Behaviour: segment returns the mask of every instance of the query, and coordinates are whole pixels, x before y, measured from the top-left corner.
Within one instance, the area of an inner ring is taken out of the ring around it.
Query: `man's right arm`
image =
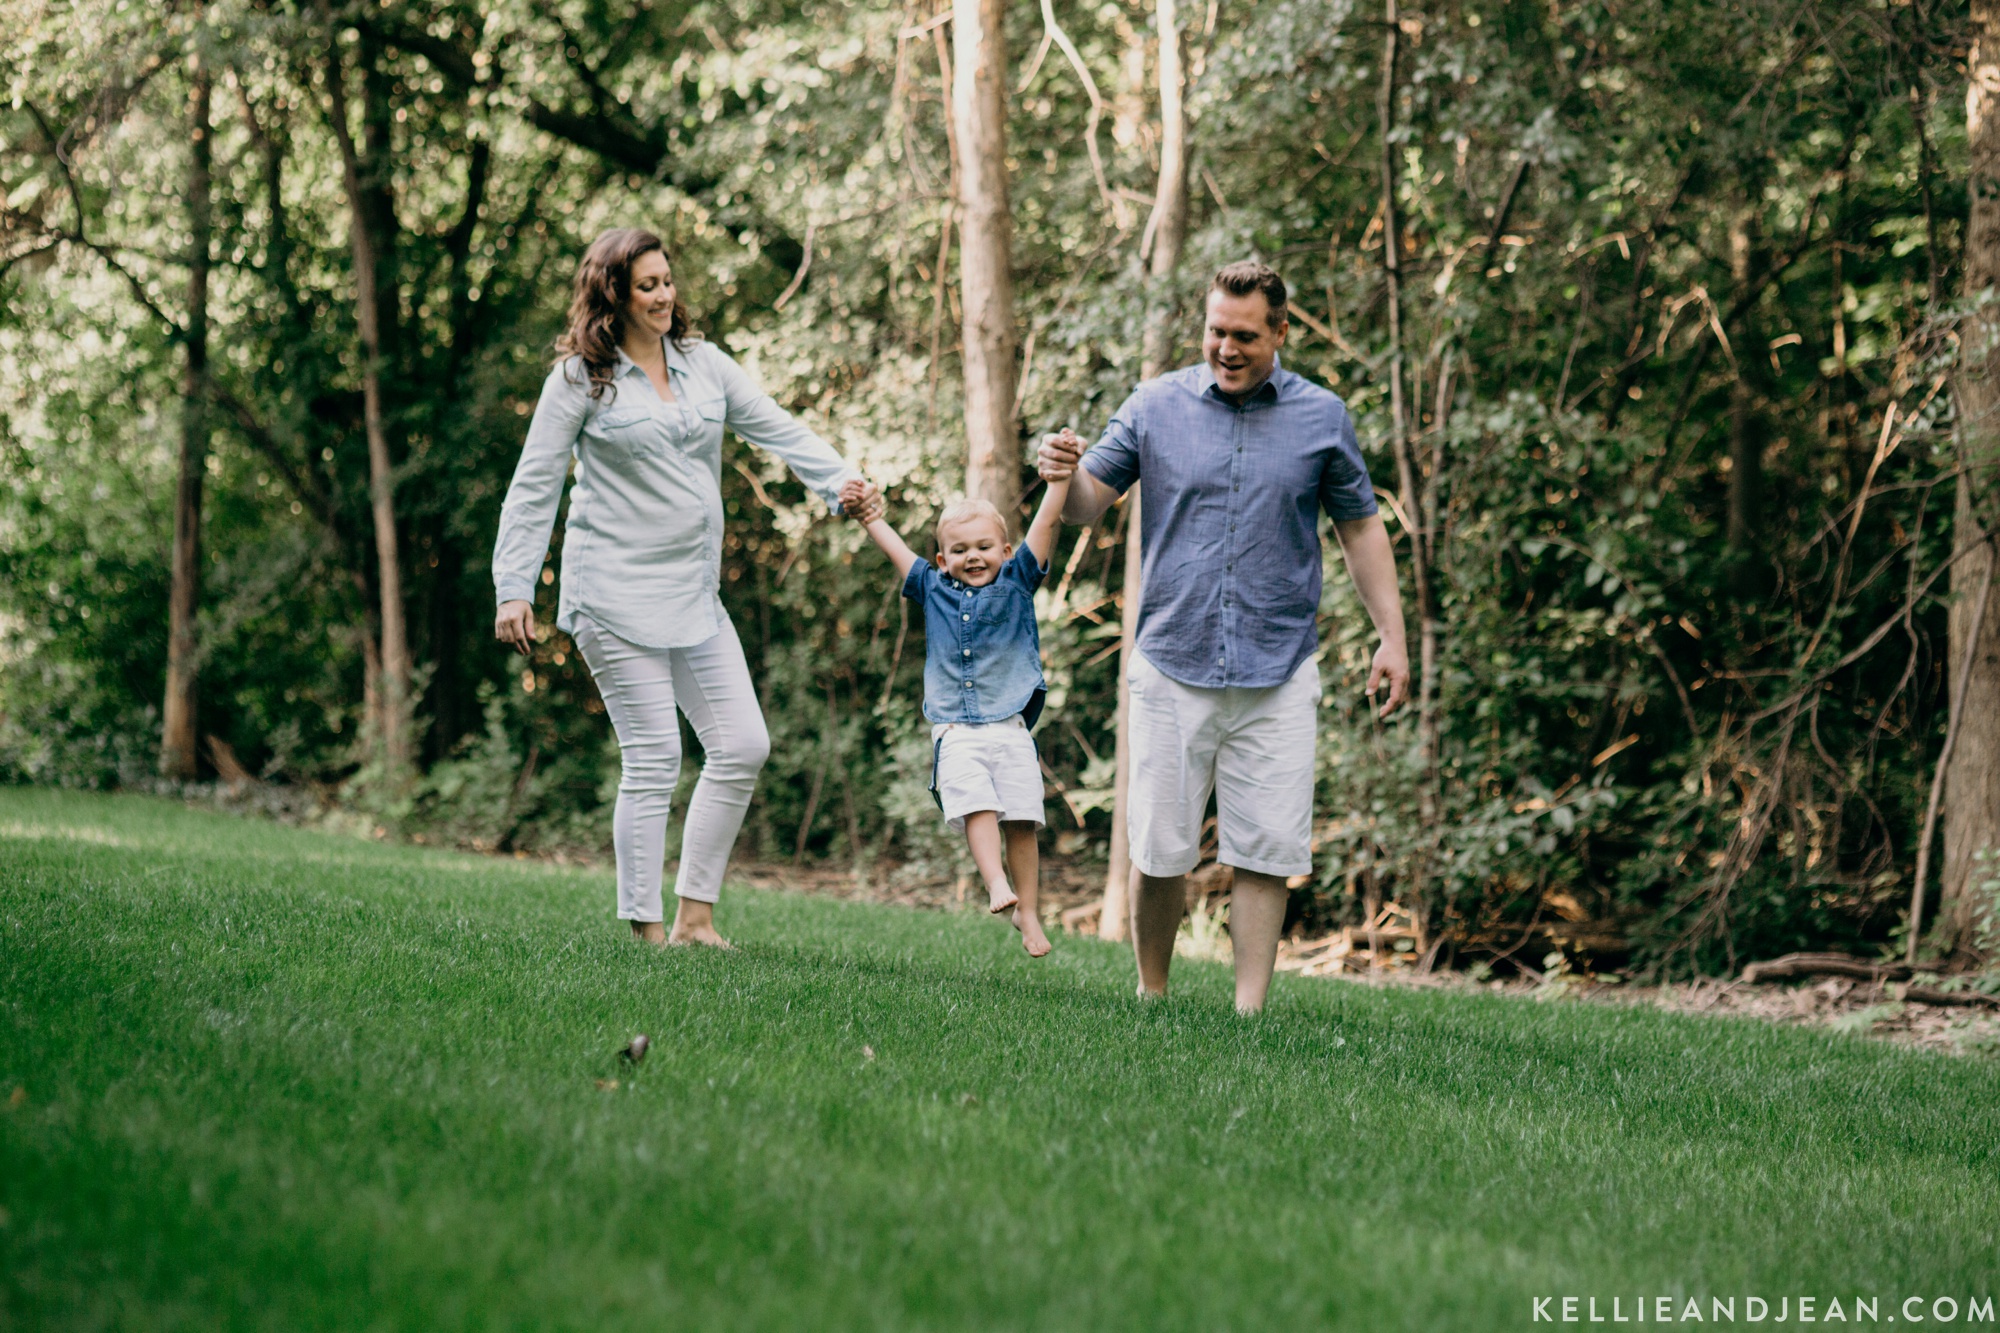
[[[1074,524],[1094,523],[1137,478],[1137,454],[1122,410],[1111,422],[1097,448],[1115,478],[1109,482],[1079,464],[1086,446],[1071,428],[1044,436],[1038,453],[1038,469],[1043,478],[1052,482],[1068,480],[1071,484],[1061,513],[1064,521]]]
[[[1086,469],[1079,467],[1074,474],[1062,514],[1064,521],[1073,524],[1093,523],[1120,498],[1119,492],[1099,481]]]

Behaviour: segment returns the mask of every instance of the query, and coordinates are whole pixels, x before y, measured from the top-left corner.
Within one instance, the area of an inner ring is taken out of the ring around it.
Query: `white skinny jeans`
[[[573,637],[602,696],[620,746],[622,773],[613,819],[619,919],[646,922],[665,920],[661,888],[666,830],[683,757],[676,707],[689,718],[706,756],[686,814],[676,896],[712,903],[718,899],[725,869],[771,744],[736,630],[726,615],[717,634],[693,647],[665,649],[637,646],[579,616]]]

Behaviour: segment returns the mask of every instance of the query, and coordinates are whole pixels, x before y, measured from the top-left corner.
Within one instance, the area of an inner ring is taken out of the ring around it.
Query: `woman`
[[[837,513],[839,486],[857,476],[830,447],[774,402],[724,352],[692,335],[661,240],[642,229],[614,229],[594,240],[578,268],[559,360],[545,382],[505,503],[492,563],[497,599],[496,638],[527,654],[534,640],[533,597],[572,457],[577,467],[563,550],[558,626],[575,640],[604,699],[621,748],[622,773],[614,818],[619,917],[645,942],[728,945],[713,926],[712,907],[770,742],[740,642],[718,595],[724,518],[720,487],[723,427],[778,456]],[[666,826],[682,760],[676,707],[690,719],[707,756],[686,815],[672,933],[665,930],[661,884]]]

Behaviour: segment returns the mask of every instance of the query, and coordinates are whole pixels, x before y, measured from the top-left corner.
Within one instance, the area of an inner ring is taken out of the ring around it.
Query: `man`
[[[1221,269],[1207,295],[1204,361],[1137,387],[1087,454],[1072,431],[1043,437],[1039,469],[1046,480],[1074,479],[1062,516],[1071,523],[1092,523],[1134,483],[1143,479],[1143,587],[1134,659],[1128,671],[1131,775],[1127,810],[1131,858],[1140,875],[1133,925],[1141,995],[1163,996],[1210,793],[1217,798],[1220,861],[1235,869],[1230,916],[1238,1012],[1261,1011],[1271,978],[1291,877],[1309,872],[1318,698],[1316,618],[1321,588],[1320,510],[1332,519],[1349,573],[1381,639],[1366,688],[1371,696],[1387,681],[1386,716],[1406,698],[1409,669],[1393,553],[1345,406],[1337,396],[1278,365],[1288,326],[1286,286],[1277,273],[1262,264],[1244,261]]]

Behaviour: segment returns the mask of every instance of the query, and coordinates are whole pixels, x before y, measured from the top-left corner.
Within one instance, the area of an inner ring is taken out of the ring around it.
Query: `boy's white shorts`
[[[1309,872],[1318,705],[1321,689],[1316,662],[1308,658],[1288,681],[1272,687],[1209,689],[1183,685],[1162,673],[1142,655],[1135,652],[1129,674],[1130,778],[1127,821],[1131,860],[1142,873],[1160,878],[1186,873],[1198,865],[1202,830],[1210,791],[1217,797],[1219,862],[1244,870],[1285,877]]]
[[[1038,756],[1032,735],[1019,716],[1003,722],[987,724],[939,724],[933,727],[935,772],[932,779],[944,816],[954,829],[962,832],[968,814],[994,810],[1002,821],[1044,823],[1044,791]]]

